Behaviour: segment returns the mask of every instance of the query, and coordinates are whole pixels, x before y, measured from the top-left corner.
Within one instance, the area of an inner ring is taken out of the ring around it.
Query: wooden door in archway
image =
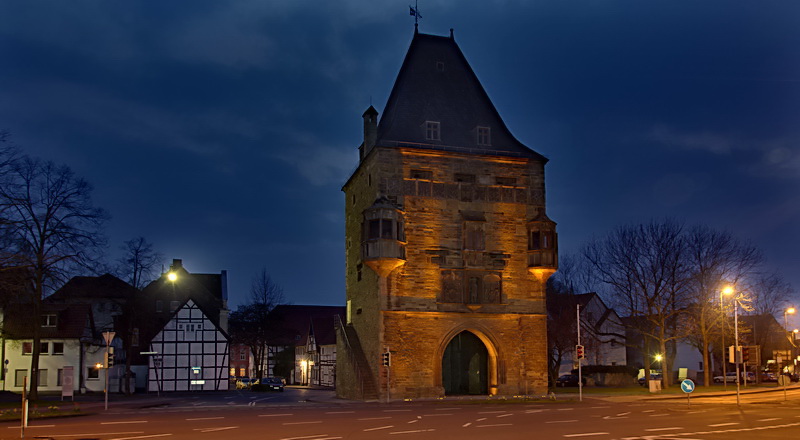
[[[488,351],[483,342],[471,332],[463,331],[455,336],[446,347],[442,360],[442,382],[446,395],[481,395],[488,394]]]

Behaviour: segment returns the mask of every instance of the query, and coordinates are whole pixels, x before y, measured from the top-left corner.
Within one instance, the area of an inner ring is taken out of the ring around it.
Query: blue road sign
[[[694,382],[690,379],[684,379],[681,383],[681,390],[686,393],[690,393],[694,391],[695,387],[695,386]]]

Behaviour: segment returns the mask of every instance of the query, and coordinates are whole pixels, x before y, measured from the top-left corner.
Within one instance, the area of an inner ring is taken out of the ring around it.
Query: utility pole
[[[116,333],[112,331],[107,331],[102,333],[106,343],[105,360],[105,385],[104,389],[105,397],[105,410],[109,409],[108,408],[108,399],[109,377],[109,351],[110,343],[113,339]]]
[[[576,356],[578,364],[578,377],[579,397],[579,401],[582,401],[582,361],[583,353],[578,354],[581,346],[581,336],[580,313],[580,304],[576,304],[576,311],[577,340],[576,351]]]

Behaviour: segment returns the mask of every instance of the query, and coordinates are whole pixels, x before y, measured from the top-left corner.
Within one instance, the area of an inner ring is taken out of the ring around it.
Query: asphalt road
[[[26,438],[69,440],[86,439],[120,440],[159,439],[263,439],[286,440],[361,439],[516,439],[588,439],[592,440],[721,439],[790,439],[800,437],[800,390],[791,390],[785,403],[782,392],[760,393],[760,402],[747,402],[737,408],[734,396],[693,399],[690,408],[685,399],[651,399],[623,402],[588,397],[582,402],[561,400],[526,403],[502,403],[480,400],[379,403],[359,403],[338,401],[328,392],[289,388],[285,393],[267,393],[233,392],[138,400],[133,404],[113,401],[107,413],[100,404],[98,414],[84,417],[38,421],[31,424],[26,431]],[[11,423],[0,424],[0,439],[20,438],[20,428]]]

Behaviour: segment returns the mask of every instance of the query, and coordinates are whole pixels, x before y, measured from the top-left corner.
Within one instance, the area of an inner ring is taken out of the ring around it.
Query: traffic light
[[[113,366],[115,358],[114,349],[113,347],[109,347],[109,349],[107,361],[107,367],[109,368]]]
[[[576,357],[579,361],[580,360],[585,358],[584,346],[582,345],[576,345]]]
[[[746,363],[749,361],[750,357],[750,347],[748,346],[743,346],[741,347],[742,355],[742,362]]]
[[[388,367],[391,365],[391,353],[387,351],[382,353],[382,365]]]

